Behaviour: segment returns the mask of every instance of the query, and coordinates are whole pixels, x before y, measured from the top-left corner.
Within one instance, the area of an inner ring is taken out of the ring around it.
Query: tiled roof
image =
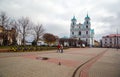
[[[119,37],[118,36],[120,37],[120,34],[112,34],[108,35],[102,37],[104,38],[109,37],[117,37],[115,36]]]

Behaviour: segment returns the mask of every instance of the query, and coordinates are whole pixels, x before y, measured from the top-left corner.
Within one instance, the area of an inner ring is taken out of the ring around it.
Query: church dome
[[[73,18],[72,17],[71,21],[76,21],[76,19],[74,15]]]
[[[86,15],[85,19],[90,19],[90,18],[87,13],[87,17]]]

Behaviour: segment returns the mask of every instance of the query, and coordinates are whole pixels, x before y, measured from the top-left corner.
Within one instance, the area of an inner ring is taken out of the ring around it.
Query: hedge
[[[9,52],[29,52],[38,51],[49,50],[53,50],[57,49],[57,47],[43,46],[10,46],[6,47],[2,47],[3,49],[9,49]],[[67,49],[69,47],[64,47],[64,49]],[[1,47],[0,47],[0,48],[1,48]]]

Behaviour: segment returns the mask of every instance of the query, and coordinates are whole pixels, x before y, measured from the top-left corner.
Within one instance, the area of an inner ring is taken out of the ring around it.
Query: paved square
[[[120,57],[120,50],[116,51],[116,49],[97,48],[71,48],[63,51],[65,52],[63,53],[56,53],[56,50],[49,51],[43,52],[20,52],[12,53],[14,52],[8,53],[0,53],[0,77],[73,77],[73,74],[76,69],[81,65],[84,64],[77,72],[79,73],[76,73],[75,77],[79,77],[79,75],[82,77],[120,77],[119,70],[120,72],[120,61],[119,63]],[[36,59],[38,58],[36,57],[47,57],[50,59],[46,60]],[[91,59],[102,53],[103,53],[98,59],[92,60]],[[89,61],[87,65],[87,62],[88,60],[90,60],[91,63],[90,65]],[[83,72],[83,76],[79,74],[82,72]],[[59,66],[59,61],[62,64],[60,65]],[[102,52],[106,50],[106,52],[105,53]]]

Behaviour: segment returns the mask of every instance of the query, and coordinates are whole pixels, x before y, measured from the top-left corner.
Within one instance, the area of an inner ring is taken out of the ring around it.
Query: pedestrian
[[[61,44],[60,50],[61,48],[61,53],[63,53],[63,45]]]
[[[57,52],[60,52],[60,49],[61,47],[59,43],[57,47]]]

